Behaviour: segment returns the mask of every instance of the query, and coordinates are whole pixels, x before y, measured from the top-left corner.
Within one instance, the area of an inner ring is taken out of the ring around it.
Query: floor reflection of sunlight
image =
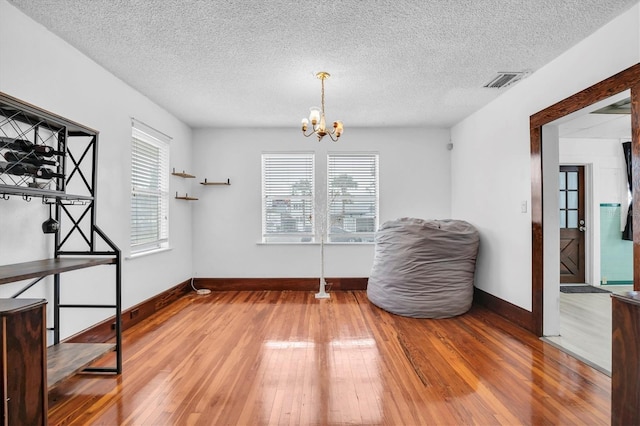
[[[310,423],[344,423],[373,424],[382,422],[382,411],[380,402],[383,392],[381,375],[379,371],[378,360],[379,355],[375,340],[368,338],[356,338],[336,339],[326,342],[315,342],[307,340],[266,340],[263,345],[262,361],[260,367],[262,378],[259,384],[260,391],[256,396],[261,399],[261,404],[264,408],[264,421],[288,422],[297,424]],[[289,368],[283,369],[283,359]],[[278,414],[274,416],[274,409],[277,405]]]
[[[334,347],[347,347],[345,348],[354,347],[375,347],[375,340],[370,338],[366,338],[364,339],[348,339],[334,340],[330,342],[330,345]]]
[[[316,345],[314,342],[306,341],[281,341],[269,340],[264,343],[264,346],[270,349],[297,349],[312,348]]]

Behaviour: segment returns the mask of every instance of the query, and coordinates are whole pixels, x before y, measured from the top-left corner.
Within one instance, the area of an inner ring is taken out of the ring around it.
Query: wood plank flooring
[[[545,340],[576,356],[610,376],[611,372],[612,324],[611,293],[575,293],[569,294],[560,292],[560,336],[546,336]],[[618,286],[611,285],[602,287],[610,292],[622,294],[632,289],[632,286]]]
[[[59,386],[49,396],[49,424],[148,425],[294,425],[387,424],[391,425],[530,424],[608,424],[610,420],[610,378],[481,307],[474,307],[468,314],[449,320],[416,320],[392,315],[370,304],[364,291],[333,292],[329,300],[316,300],[311,292],[215,292],[207,296],[190,294],[124,333],[122,376],[77,375]]]

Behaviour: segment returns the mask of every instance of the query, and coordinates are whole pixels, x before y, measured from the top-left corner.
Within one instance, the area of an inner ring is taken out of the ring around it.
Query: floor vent
[[[500,72],[494,77],[486,84],[482,87],[489,88],[503,88],[515,83],[523,78],[527,74],[524,72]]]

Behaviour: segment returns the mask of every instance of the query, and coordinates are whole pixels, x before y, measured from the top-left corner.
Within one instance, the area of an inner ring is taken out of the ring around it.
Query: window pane
[[[312,241],[314,236],[314,154],[298,154],[283,153],[279,154],[262,154],[263,178],[263,242],[297,242]]]
[[[559,175],[559,189],[562,190],[566,189],[566,172],[560,172]]]
[[[566,196],[564,191],[560,191],[559,194],[559,208],[561,209],[565,209],[566,207]]]
[[[327,237],[330,242],[372,242],[378,223],[378,154],[348,154],[343,153],[339,154],[328,154],[328,188],[327,217],[326,226],[328,230]]]
[[[578,173],[576,172],[568,172],[567,175],[567,189],[572,190],[577,190],[578,188]]]
[[[139,128],[134,124],[132,132],[131,199],[130,245],[132,253],[137,253],[162,247],[168,243],[168,158],[169,152],[168,139],[162,140],[152,136],[153,129]]]
[[[567,208],[572,209],[577,209],[578,207],[578,192],[576,191],[568,191],[567,194]]]
[[[566,210],[565,212],[564,210],[559,212],[559,218],[560,228],[566,228]]]
[[[577,228],[578,226],[578,212],[575,210],[571,210],[567,212],[568,216],[568,219],[567,228]]]

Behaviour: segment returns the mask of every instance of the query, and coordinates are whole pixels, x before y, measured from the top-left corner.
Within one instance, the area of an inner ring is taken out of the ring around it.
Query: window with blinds
[[[168,207],[169,143],[170,139],[161,133],[149,128],[138,122],[134,122],[132,132],[132,165],[131,180],[132,184],[131,199],[131,232],[130,237],[131,253],[135,254],[158,249],[168,246]]]
[[[314,240],[314,153],[277,153],[277,154],[262,154],[262,181],[263,209],[262,234],[263,242],[310,242]]]
[[[378,166],[379,158],[378,154],[366,153],[341,153],[328,155],[327,190],[327,242],[373,242],[375,232],[378,226],[379,190],[378,185]]]

